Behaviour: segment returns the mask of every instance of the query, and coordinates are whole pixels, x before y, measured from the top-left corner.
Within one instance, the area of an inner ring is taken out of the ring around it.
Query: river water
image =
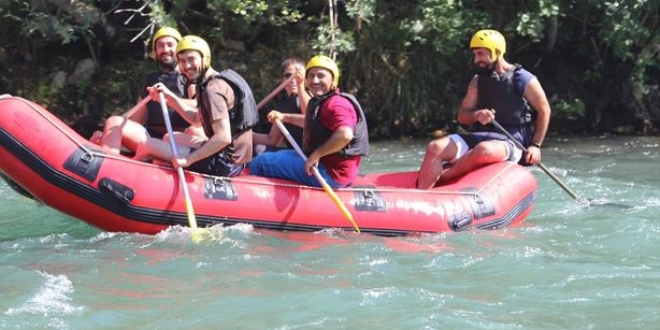
[[[538,168],[530,168],[541,184],[535,209],[521,226],[493,231],[482,231],[389,238],[344,232],[294,233],[255,231],[244,225],[216,229],[220,236],[194,244],[186,228],[173,228],[155,236],[103,232],[17,194],[3,182],[0,186],[0,329],[14,329],[608,329],[660,329],[660,261],[658,257],[660,230],[660,137],[548,137],[542,160],[574,193],[593,202],[588,205],[578,203]],[[390,141],[373,143],[372,156],[364,163],[363,172],[417,170],[427,141]]]

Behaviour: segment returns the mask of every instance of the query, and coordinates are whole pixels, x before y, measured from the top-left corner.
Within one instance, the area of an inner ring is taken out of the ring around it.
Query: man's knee
[[[437,140],[435,140],[429,143],[427,147],[426,153],[435,156],[437,156],[441,154],[447,146],[450,141],[451,140],[445,137]]]
[[[269,176],[273,175],[273,169],[278,165],[272,165],[277,163],[277,155],[274,155],[274,153],[264,153],[259,155],[251,160],[247,165],[249,169],[251,174],[262,176]]]
[[[265,155],[260,155],[258,156],[253,158],[247,165],[249,170],[251,174],[256,175],[262,175],[261,168],[261,162],[264,156]]]
[[[112,116],[107,119],[106,118],[105,127],[107,128],[119,126],[126,122],[127,119],[121,116]]]
[[[477,144],[472,150],[474,156],[485,161],[495,162],[500,161],[505,161],[508,157],[508,150],[506,146],[503,142],[497,141],[490,141]]]

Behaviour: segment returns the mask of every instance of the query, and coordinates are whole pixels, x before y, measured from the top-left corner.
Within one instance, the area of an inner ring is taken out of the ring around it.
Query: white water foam
[[[59,316],[77,314],[81,313],[85,311],[85,307],[81,306],[76,306],[70,303],[72,299],[66,295],[74,291],[72,283],[66,275],[54,275],[38,270],[38,274],[45,278],[45,282],[37,294],[17,308],[10,308],[4,313],[7,315],[16,315],[27,314],[49,316]]]

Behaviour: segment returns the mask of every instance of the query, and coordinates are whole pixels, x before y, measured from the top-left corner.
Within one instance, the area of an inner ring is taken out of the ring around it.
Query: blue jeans
[[[314,175],[308,175],[305,170],[305,160],[297,154],[292,148],[273,152],[265,152],[257,156],[248,164],[251,174],[256,175],[290,180],[295,181],[308,186],[323,187]],[[335,189],[344,187],[333,180],[328,174],[324,166],[319,164],[318,170],[329,186]]]

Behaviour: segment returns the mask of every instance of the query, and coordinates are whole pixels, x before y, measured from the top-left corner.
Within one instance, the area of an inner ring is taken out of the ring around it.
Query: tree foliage
[[[173,25],[185,34],[196,34],[205,38],[213,48],[213,66],[219,69],[230,67],[244,74],[257,95],[265,95],[276,85],[280,61],[291,56],[308,58],[319,52],[335,57],[341,68],[340,87],[358,97],[366,110],[373,137],[423,134],[438,128],[455,129],[455,112],[472,74],[471,59],[468,43],[473,32],[485,28],[499,29],[507,39],[507,59],[523,65],[538,76],[554,107],[551,130],[562,131],[570,127],[593,132],[612,129],[615,125],[660,122],[658,89],[660,41],[660,3],[656,0],[508,0],[496,1],[424,0],[157,0],[131,1],[3,0],[0,7],[0,89],[41,103],[82,130],[90,130],[111,113],[127,108],[135,102],[142,75],[155,67],[147,59],[150,37],[158,26]],[[97,63],[97,72],[87,81],[63,83],[62,75],[70,77],[78,62],[87,58]]]

